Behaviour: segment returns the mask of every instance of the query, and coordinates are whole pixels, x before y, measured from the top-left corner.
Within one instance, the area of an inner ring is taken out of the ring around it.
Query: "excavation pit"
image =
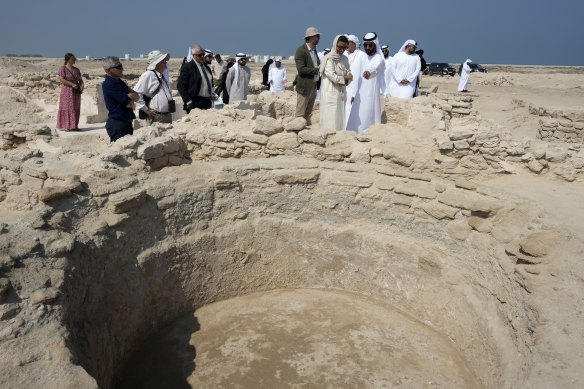
[[[528,360],[515,358],[518,352],[527,354],[529,313],[523,301],[525,291],[509,280],[483,246],[493,243],[475,235],[467,245],[448,236],[446,223],[429,218],[415,221],[407,207],[369,202],[365,195],[355,202],[357,187],[332,185],[348,173],[309,168],[321,176],[317,184],[285,185],[274,183],[272,170],[263,168],[237,171],[210,163],[205,169],[177,168],[172,190],[151,179],[142,199],[112,231],[94,231],[76,244],[67,270],[65,320],[71,336],[70,348],[80,364],[102,388],[142,387],[148,382],[172,381],[181,387],[213,387],[219,383],[229,386],[239,381],[245,387],[317,383],[325,387],[441,384],[450,387],[506,387],[522,381]],[[486,279],[505,298],[503,305],[485,285]],[[79,220],[79,230],[96,224],[87,217]]]

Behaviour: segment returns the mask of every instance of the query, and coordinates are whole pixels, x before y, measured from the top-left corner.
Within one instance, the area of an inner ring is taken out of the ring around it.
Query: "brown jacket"
[[[314,81],[314,76],[319,73],[319,69],[320,61],[317,54],[317,64],[315,65],[312,60],[308,49],[305,42],[296,50],[295,57],[295,62],[298,73],[296,80],[296,91],[300,94],[305,96],[309,95],[313,88],[318,87]]]

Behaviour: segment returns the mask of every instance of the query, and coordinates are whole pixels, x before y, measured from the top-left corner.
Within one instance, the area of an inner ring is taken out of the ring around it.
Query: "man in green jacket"
[[[309,27],[305,33],[305,43],[300,46],[296,51],[295,56],[295,62],[298,74],[296,80],[297,103],[295,117],[305,117],[308,125],[310,125],[310,119],[316,97],[317,84],[320,84],[319,75],[319,68],[320,62],[316,50],[316,46],[320,39],[320,32],[314,27]]]

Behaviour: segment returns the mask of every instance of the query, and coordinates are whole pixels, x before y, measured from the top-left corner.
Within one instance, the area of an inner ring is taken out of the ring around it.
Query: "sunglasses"
[[[376,45],[373,43],[364,43],[364,47],[373,47]]]
[[[110,69],[114,68],[112,69],[116,69],[120,70],[123,69],[123,65],[121,64],[114,66],[110,68]]]
[[[200,57],[205,55],[205,53],[193,53],[193,57],[194,56]]]

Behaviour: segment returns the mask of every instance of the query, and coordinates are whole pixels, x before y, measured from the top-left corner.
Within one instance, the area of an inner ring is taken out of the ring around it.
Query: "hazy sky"
[[[382,44],[389,44],[393,54],[407,39],[414,39],[425,52],[426,61],[459,63],[470,57],[475,63],[498,64],[584,65],[584,0],[481,0],[477,1],[427,0],[398,1],[388,0],[347,1],[299,0],[284,1],[270,0],[209,1],[181,0],[152,1],[104,0],[87,1],[55,0],[5,0],[0,11],[0,54],[39,54],[57,58],[70,51],[79,57],[123,56],[126,52],[134,58],[155,49],[170,52],[173,57],[183,57],[192,43],[199,43],[215,52],[233,54],[237,52],[290,56],[302,42],[305,29],[315,25],[321,32],[320,50],[331,46],[334,36],[339,33],[352,33],[361,38],[366,32],[377,31]]]

